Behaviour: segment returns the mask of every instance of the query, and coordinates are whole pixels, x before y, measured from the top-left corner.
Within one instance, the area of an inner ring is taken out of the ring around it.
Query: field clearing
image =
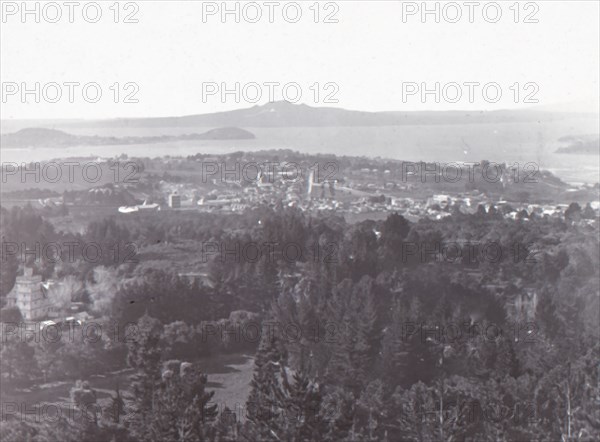
[[[215,392],[211,403],[217,404],[220,411],[227,406],[239,416],[244,416],[240,412],[244,407],[248,396],[253,372],[254,362],[253,356],[242,353],[237,354],[230,354],[214,355],[209,358],[203,358],[198,360],[201,369],[208,377],[207,390]],[[2,403],[13,402],[30,410],[45,404],[55,404],[68,411],[70,400],[70,390],[74,385],[75,381],[64,381],[38,385],[28,389],[18,390],[8,389],[8,382],[5,378],[2,382]],[[130,395],[129,390],[131,382],[130,377],[133,372],[130,368],[103,375],[95,375],[87,379],[92,388],[96,390],[99,403],[105,406],[118,386],[125,399]]]

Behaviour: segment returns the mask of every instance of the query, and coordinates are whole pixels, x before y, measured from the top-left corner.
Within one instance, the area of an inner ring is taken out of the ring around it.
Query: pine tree
[[[356,339],[356,327],[349,314],[345,314],[338,323],[340,325],[337,338],[331,346],[331,356],[326,369],[325,377],[328,385],[333,385],[341,387],[355,395],[358,395],[362,386],[360,374],[356,367],[355,345]]]
[[[330,392],[325,398],[323,408],[329,424],[329,429],[325,440],[340,441],[356,440],[353,433],[353,425],[354,421],[356,400],[353,394],[350,392],[338,387],[332,387]]]
[[[154,405],[155,393],[155,388],[161,377],[160,371],[161,349],[159,344],[162,327],[160,322],[146,314],[138,322],[131,340],[127,342],[128,349],[127,360],[129,365],[137,371],[132,376],[132,387],[134,398],[133,414],[130,422],[132,434],[139,439],[147,438],[148,426]]]
[[[369,383],[365,388],[356,404],[355,428],[359,435],[359,440],[371,441],[375,442],[383,439],[385,433],[383,423],[385,413],[384,398],[384,392],[385,386],[381,380],[377,380]]]
[[[356,338],[353,350],[353,361],[359,378],[357,379],[365,386],[369,379],[379,352],[381,336],[379,329],[379,321],[372,286],[360,291],[360,284],[354,296],[361,300],[361,307],[356,313],[357,318],[356,323]],[[365,281],[361,281],[361,286],[364,282]]]
[[[267,325],[262,329],[261,340],[255,358],[254,374],[251,383],[251,390],[246,404],[247,418],[250,423],[248,433],[259,440],[278,440],[281,436],[281,430],[276,423],[281,414],[281,398],[278,374],[284,359],[279,346],[278,332]]]
[[[191,442],[200,441],[212,436],[210,424],[217,416],[216,404],[209,403],[215,392],[206,392],[207,377],[201,373],[197,366],[190,363],[175,361],[168,361],[164,366],[161,379],[155,391],[154,404],[149,420],[147,440],[154,442],[172,441],[177,442]]]
[[[382,363],[383,377],[388,385],[393,389],[405,379],[407,370],[410,364],[409,357],[409,350],[405,334],[405,327],[402,304],[397,299],[392,308],[391,321],[386,328],[382,342],[382,352],[381,357]]]
[[[322,408],[323,395],[321,385],[308,377],[304,372],[299,371],[293,374],[293,383],[288,383],[287,372],[282,366],[281,373],[283,381],[282,385],[284,401],[283,404],[285,411],[282,417],[284,421],[281,426],[285,435],[285,440],[304,441],[321,440],[324,438],[327,428],[324,414]]]

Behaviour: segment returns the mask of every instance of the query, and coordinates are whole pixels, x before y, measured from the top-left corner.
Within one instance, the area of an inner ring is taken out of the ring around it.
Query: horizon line
[[[264,107],[273,104],[285,103],[291,106],[302,106],[314,109],[332,109],[350,112],[358,112],[372,114],[407,113],[483,113],[506,112],[525,112],[529,111],[550,113],[598,115],[600,118],[600,109],[592,110],[548,110],[546,108],[571,104],[576,104],[581,102],[559,102],[548,104],[537,104],[527,107],[522,108],[476,109],[471,110],[465,109],[454,109],[436,110],[432,109],[420,110],[382,110],[376,111],[352,109],[328,105],[329,106],[316,106],[311,104],[301,103],[295,103],[285,100],[268,101],[263,104],[259,104],[227,110],[200,113],[177,115],[147,116],[119,117],[85,117],[81,118],[63,117],[50,118],[46,117],[37,118],[35,117],[24,118],[16,117],[0,118],[0,122],[7,121],[29,121],[33,120],[40,121],[107,121],[130,120],[153,119],[180,118],[209,115],[214,114],[220,114],[259,107]]]

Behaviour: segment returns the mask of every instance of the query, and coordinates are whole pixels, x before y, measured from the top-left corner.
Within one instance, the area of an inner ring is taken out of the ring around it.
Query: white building
[[[14,287],[7,296],[7,307],[18,307],[24,320],[29,321],[36,321],[42,319],[47,319],[51,313],[51,303],[48,296],[48,285],[43,283],[41,275],[33,275],[33,269],[25,267],[24,276],[18,276]]]

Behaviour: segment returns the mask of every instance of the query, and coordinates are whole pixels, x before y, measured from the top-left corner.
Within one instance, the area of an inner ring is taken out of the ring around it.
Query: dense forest
[[[44,258],[27,262],[45,277],[70,282],[74,301],[84,303],[102,329],[96,338],[27,341],[5,333],[2,342],[2,369],[17,386],[38,379],[48,381],[83,379],[71,389],[71,399],[87,418],[36,423],[8,419],[2,427],[2,441],[121,441],[282,440],[493,441],[593,441],[599,433],[599,257],[598,225],[578,221],[591,215],[574,203],[563,220],[525,213],[517,220],[506,219],[494,206],[471,215],[456,211],[442,220],[423,219],[415,224],[392,212],[385,220],[349,224],[339,216],[307,216],[297,209],[259,207],[238,215],[203,214],[194,218],[165,217],[162,222],[110,218],[90,223],[84,232],[74,234],[57,231],[44,213],[28,208],[1,209],[2,241],[29,244],[72,241],[93,242],[106,248],[102,259],[52,262]],[[208,381],[195,360],[203,356],[242,350],[255,352],[254,373],[243,417],[215,407]],[[143,263],[152,258],[144,251],[186,242],[196,245],[208,280],[192,281],[167,269],[153,269]],[[85,379],[91,375],[128,367],[135,372],[129,385],[115,390],[110,404],[103,410]],[[3,253],[0,295],[3,303],[23,263],[19,256]],[[114,260],[115,244],[124,248],[136,244],[137,260]],[[525,293],[535,293],[536,302],[519,309],[514,307]],[[2,309],[3,323],[18,322],[18,311]],[[256,257],[240,252],[265,243],[270,246]],[[218,252],[206,253],[205,244],[218,245]]]

